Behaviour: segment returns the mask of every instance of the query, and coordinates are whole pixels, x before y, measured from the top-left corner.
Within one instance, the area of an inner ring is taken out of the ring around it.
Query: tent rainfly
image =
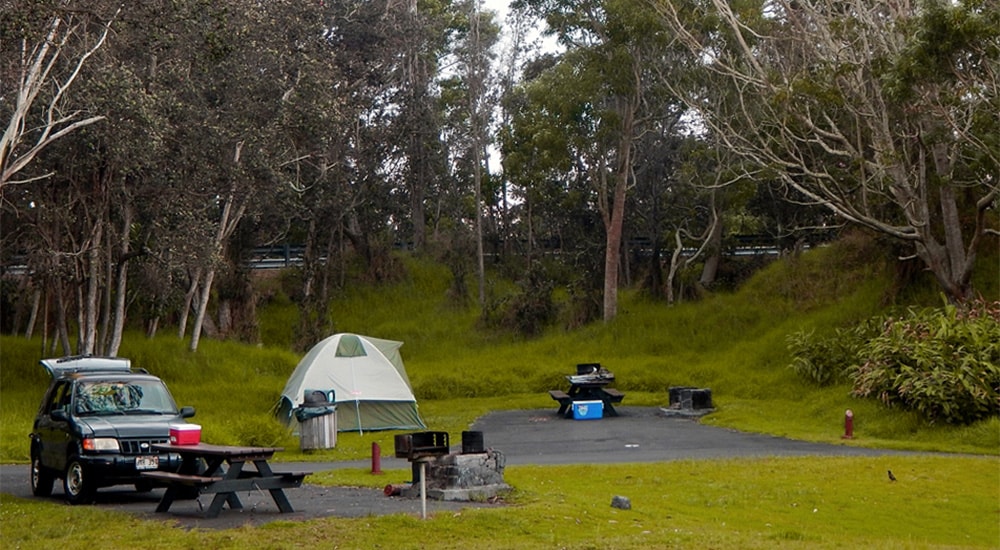
[[[418,414],[415,398],[399,352],[401,342],[343,333],[331,336],[318,343],[304,356],[288,379],[276,409],[278,417],[290,427],[297,422],[293,411],[304,403],[306,395],[317,390],[329,395],[332,390],[337,411],[337,431],[353,431],[399,429],[422,429],[426,427]]]

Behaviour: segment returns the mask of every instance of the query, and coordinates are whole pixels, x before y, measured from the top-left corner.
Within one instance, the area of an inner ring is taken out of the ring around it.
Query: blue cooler
[[[573,418],[576,420],[583,420],[600,419],[603,415],[603,402],[599,400],[593,401],[577,401],[573,403]]]

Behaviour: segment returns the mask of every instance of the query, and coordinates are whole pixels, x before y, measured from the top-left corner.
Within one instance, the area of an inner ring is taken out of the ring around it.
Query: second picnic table
[[[568,418],[573,416],[572,403],[582,401],[603,401],[603,416],[618,416],[614,404],[619,403],[623,400],[624,394],[616,389],[607,387],[615,381],[614,374],[602,368],[597,367],[581,374],[565,376],[570,385],[569,391],[553,390],[549,391],[551,397],[560,403],[557,414]],[[578,365],[578,374],[582,371],[584,367],[592,364]]]
[[[231,446],[200,443],[192,445],[158,444],[152,446],[158,450],[181,454],[182,464],[179,472],[152,471],[142,472],[141,476],[166,483],[167,488],[157,507],[156,512],[167,512],[173,502],[187,492],[194,490],[199,494],[210,493],[216,495],[204,516],[210,518],[217,517],[226,503],[233,509],[243,509],[238,495],[239,491],[267,490],[282,513],[290,513],[294,511],[283,490],[301,486],[304,477],[312,472],[274,472],[268,461],[283,448]],[[199,472],[199,461],[204,461],[205,469]],[[243,469],[247,463],[253,464],[254,469]]]

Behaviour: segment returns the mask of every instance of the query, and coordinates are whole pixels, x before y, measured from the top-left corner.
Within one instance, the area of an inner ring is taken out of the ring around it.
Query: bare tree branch
[[[82,52],[73,64],[68,74],[60,78],[52,74],[61,56],[68,51],[70,39],[81,31],[79,22],[75,22],[73,14],[66,17],[56,15],[49,21],[44,38],[30,48],[27,39],[21,41],[21,68],[15,105],[0,141],[0,194],[6,185],[16,183],[14,176],[32,162],[38,154],[55,141],[80,128],[102,120],[104,116],[93,116],[80,119],[81,111],[61,114],[66,95],[79,75],[85,63],[106,41],[112,24],[122,10],[120,6],[113,16],[105,23],[95,43]],[[28,121],[41,91],[50,86],[54,86],[55,90],[46,107],[42,122],[38,127],[31,127]],[[35,181],[37,177],[23,181]],[[28,145],[27,140],[35,141]]]

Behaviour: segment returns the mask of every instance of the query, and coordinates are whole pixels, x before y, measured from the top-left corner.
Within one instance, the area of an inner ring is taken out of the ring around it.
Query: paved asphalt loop
[[[840,445],[811,443],[702,425],[694,418],[673,415],[656,407],[627,407],[618,407],[619,416],[593,420],[573,420],[556,416],[555,409],[503,411],[492,413],[476,421],[470,430],[482,432],[484,447],[501,452],[507,466],[662,462],[670,460],[776,456],[878,456],[896,454],[901,452]],[[311,485],[308,477],[302,487],[285,491],[296,512],[281,515],[267,491],[239,493],[245,509],[232,511],[227,506],[219,517],[211,519],[202,518],[199,512],[210,504],[212,495],[204,495],[196,500],[176,501],[167,514],[153,513],[164,489],[139,494],[125,486],[98,490],[96,507],[174,523],[180,528],[225,529],[248,525],[258,525],[277,520],[303,520],[324,517],[362,517],[401,513],[419,516],[422,507],[419,499],[385,496],[382,490]],[[31,499],[27,465],[1,465],[0,470],[0,492]],[[371,468],[369,461],[296,463],[294,469],[317,472],[347,468]],[[476,502],[445,502],[428,500],[427,514],[452,513],[468,507],[489,507],[503,504]],[[382,457],[382,470],[410,470],[410,464],[404,459]],[[57,481],[50,501],[63,502],[61,483]],[[449,434],[454,451],[461,451],[461,434]],[[394,479],[386,475],[385,484],[409,483],[410,479]]]

